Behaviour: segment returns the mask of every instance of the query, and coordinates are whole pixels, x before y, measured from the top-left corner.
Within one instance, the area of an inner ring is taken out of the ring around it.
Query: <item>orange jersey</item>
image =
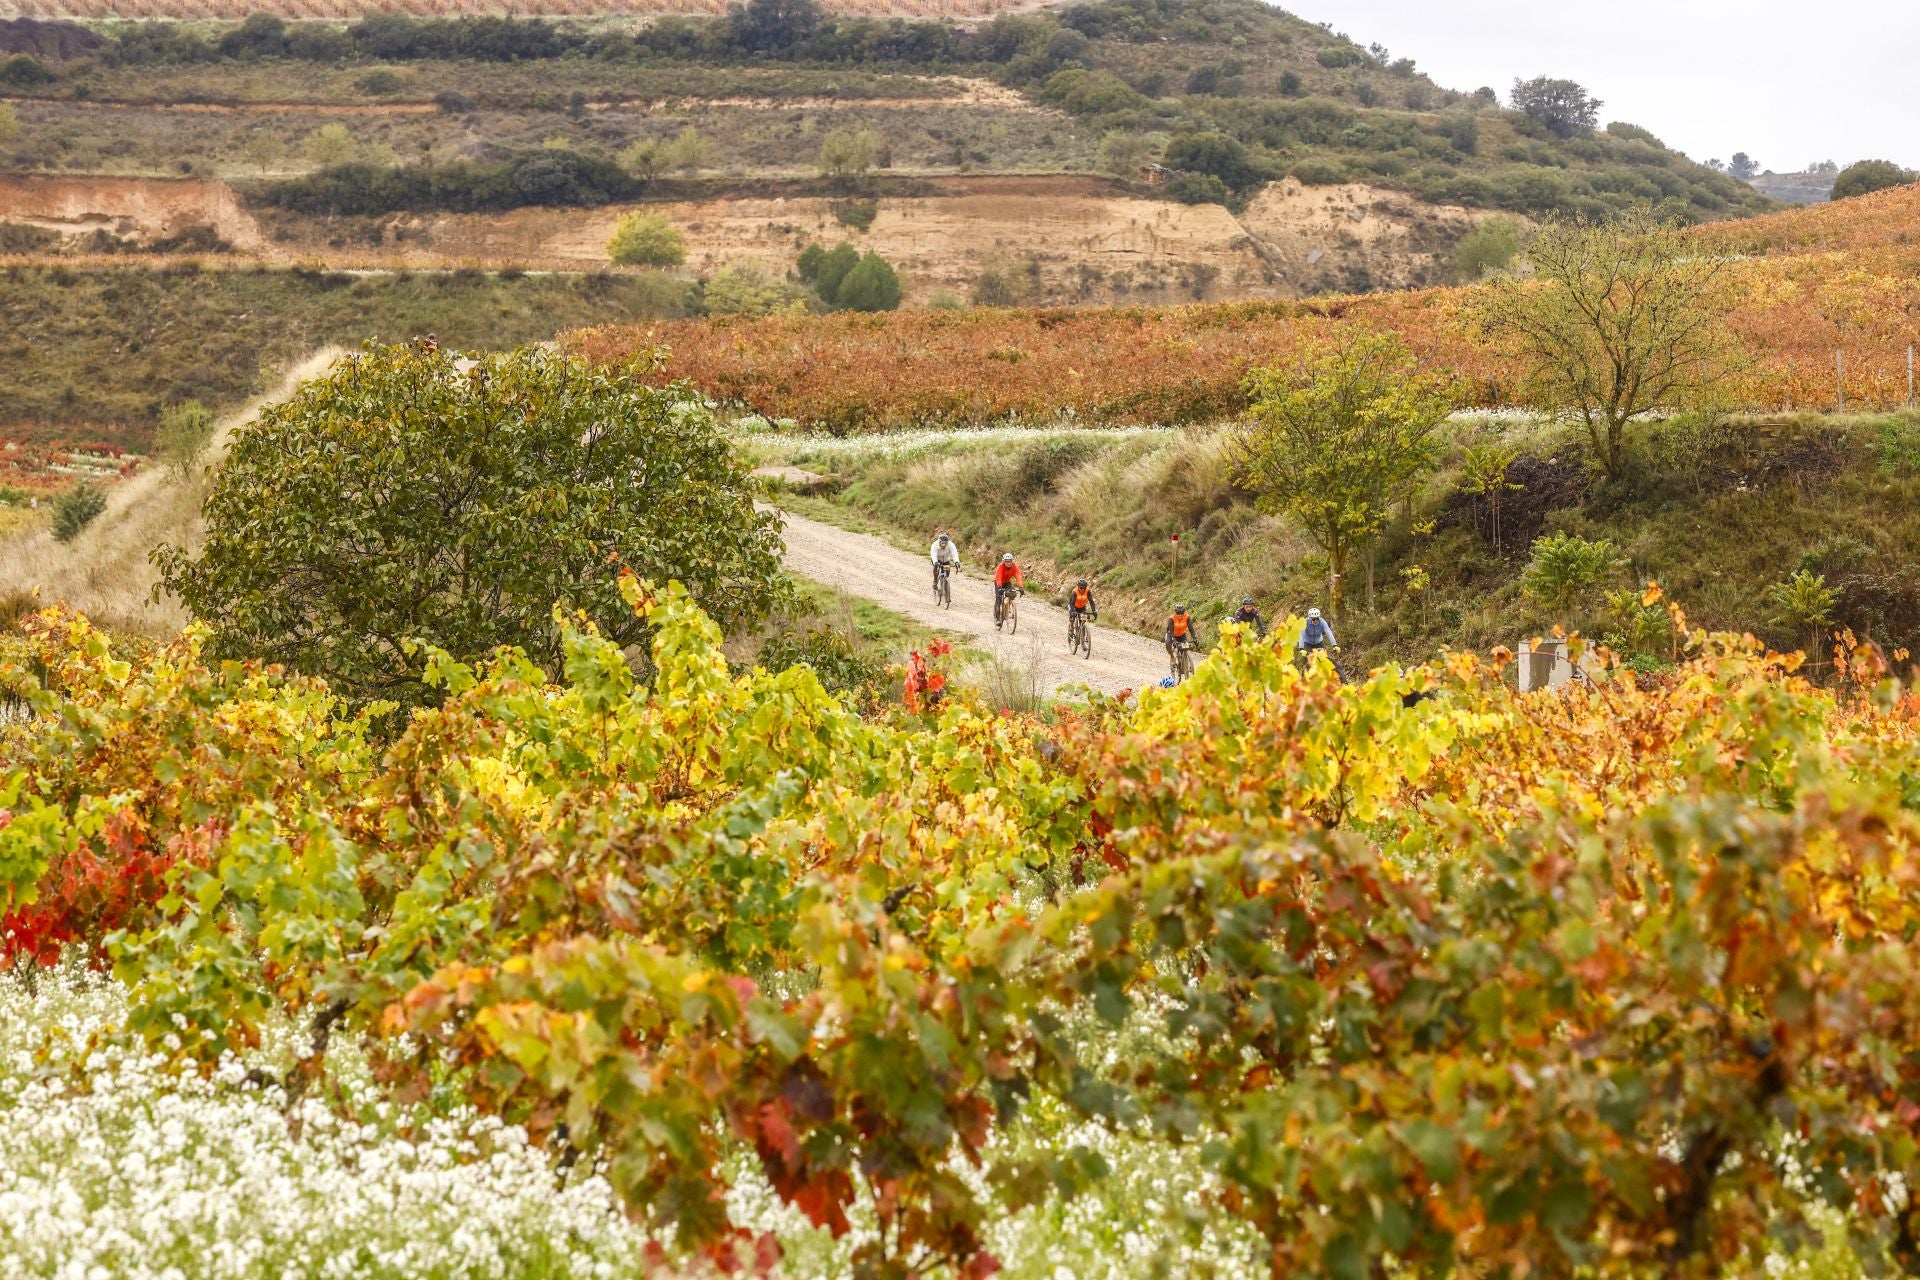
[[[1011,584],[1023,585],[1020,571],[1017,564],[1002,562],[996,567],[994,578],[995,587],[1003,588]]]
[[[1189,635],[1191,619],[1189,615],[1173,615],[1169,622],[1169,632],[1176,638],[1185,638]]]

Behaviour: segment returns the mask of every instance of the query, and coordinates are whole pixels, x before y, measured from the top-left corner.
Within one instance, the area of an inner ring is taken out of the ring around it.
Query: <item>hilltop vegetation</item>
[[[770,98],[940,97],[929,76],[989,77],[1064,115],[1050,143],[1027,154],[1026,163],[1070,168],[1102,162],[1130,181],[1152,160],[1179,174],[1172,188],[1184,200],[1237,202],[1264,183],[1290,176],[1312,186],[1362,180],[1438,203],[1538,214],[1560,211],[1600,214],[1642,199],[1673,200],[1695,218],[1719,217],[1765,204],[1746,184],[1676,156],[1644,129],[1621,123],[1597,131],[1584,91],[1518,94],[1523,110],[1501,110],[1494,89],[1446,90],[1380,45],[1368,47],[1253,0],[1101,0],[1030,14],[1002,14],[971,31],[946,24],[827,15],[810,4],[759,0],[723,18],[667,17],[636,30],[536,21],[369,16],[345,29],[260,16],[209,37],[183,28],[132,26],[83,53],[47,62],[23,89],[38,99],[164,102],[289,100],[435,102],[444,112],[545,113],[566,145],[611,157],[659,123],[630,119],[586,136],[569,127],[593,102],[662,95],[667,76],[689,97],[726,98],[746,70]],[[951,121],[945,168],[1006,165],[1004,129],[1017,128],[1016,112],[1004,110]],[[455,149],[468,160],[495,161],[523,128],[497,119]],[[883,168],[922,159],[909,122],[885,119]],[[437,162],[417,159],[388,120],[382,131],[406,167]],[[730,161],[746,159],[746,136],[716,139]],[[515,75],[531,63],[564,66],[563,77]],[[51,118],[42,134],[84,126]],[[260,78],[258,68],[283,64],[287,75]],[[52,158],[46,138],[25,154]]]

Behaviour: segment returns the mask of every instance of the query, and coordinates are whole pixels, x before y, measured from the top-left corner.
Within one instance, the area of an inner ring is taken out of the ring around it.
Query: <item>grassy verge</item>
[[[1365,661],[1425,657],[1443,646],[1510,646],[1562,624],[1601,636],[1618,625],[1603,595],[1656,581],[1702,625],[1751,631],[1784,648],[1805,643],[1807,629],[1779,622],[1768,592],[1800,568],[1820,574],[1835,593],[1834,621],[1892,647],[1920,647],[1920,420],[1908,416],[1751,422],[1709,433],[1683,424],[1644,428],[1628,475],[1604,484],[1589,474],[1576,445],[1551,427],[1500,420],[1458,423],[1448,459],[1423,494],[1377,541],[1369,593],[1365,561],[1350,566],[1342,642]],[[1270,619],[1327,602],[1327,566],[1314,544],[1286,519],[1261,513],[1232,480],[1221,430],[1177,432],[929,433],[909,441],[760,440],[762,455],[831,476],[821,496],[793,499],[794,509],[918,547],[935,527],[952,530],[971,560],[1012,550],[1043,576],[1088,575],[1102,592],[1103,617],[1134,631],[1155,631],[1174,602],[1196,609],[1208,634],[1244,593],[1254,595]],[[1534,539],[1556,531],[1614,543],[1618,572],[1568,606],[1547,607],[1526,593],[1525,574]],[[1498,439],[1519,450],[1496,547],[1484,502],[1460,491],[1460,454],[1469,443]]]
[[[0,269],[0,434],[15,439],[98,439],[143,451],[162,405],[194,397],[218,410],[232,407],[259,391],[273,370],[314,348],[334,344],[351,347],[367,340],[403,341],[432,331],[445,346],[495,350],[548,339],[559,326],[585,320],[675,315],[681,304],[685,284],[654,275],[523,275],[470,271],[434,274],[355,275],[299,269],[201,269],[189,264],[158,269],[130,266],[92,268],[17,266]]]

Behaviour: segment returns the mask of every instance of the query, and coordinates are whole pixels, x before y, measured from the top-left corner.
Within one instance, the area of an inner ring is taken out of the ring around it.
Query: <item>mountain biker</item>
[[[1239,624],[1252,626],[1258,638],[1265,639],[1266,630],[1263,618],[1258,610],[1253,597],[1247,596],[1242,599],[1238,610],[1230,620]]]
[[[1332,655],[1339,653],[1340,648],[1331,626],[1323,617],[1320,609],[1310,607],[1300,643],[1302,654],[1309,654],[1316,650],[1330,650]]]
[[[995,602],[994,613],[997,626],[1003,617],[1003,600],[1015,590],[1024,586],[1021,573],[1012,553],[1007,551],[994,571]]]
[[[1069,636],[1072,637],[1074,620],[1084,614],[1095,620],[1098,616],[1097,603],[1086,578],[1080,578],[1075,586],[1068,594],[1068,608]]]
[[[1164,635],[1164,642],[1170,663],[1174,661],[1176,645],[1189,648],[1197,646],[1197,637],[1192,620],[1185,606],[1181,605],[1175,608],[1166,625]]]
[[[951,539],[949,534],[943,531],[934,540],[930,548],[930,558],[934,568],[934,588],[938,590],[939,580],[939,567],[945,563],[950,569],[956,569],[961,565],[957,545]]]

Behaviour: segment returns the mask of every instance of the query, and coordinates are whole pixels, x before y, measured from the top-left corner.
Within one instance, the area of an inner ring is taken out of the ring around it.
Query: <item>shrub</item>
[[[1837,176],[1829,197],[1834,200],[1846,199],[1905,184],[1914,180],[1914,174],[1891,162],[1883,160],[1863,160],[1848,167]]]
[[[1221,180],[1230,189],[1240,189],[1251,185],[1262,176],[1251,160],[1245,146],[1232,136],[1216,131],[1177,134],[1170,138],[1163,152],[1163,163],[1174,169],[1190,173],[1209,174]]]
[[[679,266],[685,261],[686,251],[682,234],[663,213],[635,211],[621,217],[607,247],[609,258],[614,264],[659,267]]]
[[[888,676],[884,665],[862,654],[844,634],[832,628],[821,626],[797,635],[790,630],[782,630],[769,637],[759,653],[758,665],[775,672],[803,665],[811,669],[829,693],[869,701]]]
[[[844,309],[863,312],[880,312],[895,310],[901,302],[902,288],[897,272],[875,252],[869,251],[845,276],[840,283],[835,300],[836,304]]]
[[[357,83],[358,90],[366,94],[378,97],[387,97],[399,92],[404,87],[400,77],[390,70],[383,68],[372,71],[361,77]]]
[[[871,129],[837,129],[829,132],[822,140],[816,163],[822,175],[838,180],[860,178],[873,168],[879,156],[881,145],[878,135]]]
[[[850,243],[845,242],[830,251],[825,250],[817,244],[809,244],[796,261],[797,273],[802,281],[812,287],[821,300],[830,306],[837,305],[842,282],[861,260],[860,252]]]
[[[1528,596],[1553,609],[1577,608],[1622,571],[1625,561],[1609,539],[1592,540],[1561,532],[1538,539],[1533,545],[1531,561],[1523,577],[1523,588]]]
[[[1097,164],[1100,171],[1122,178],[1136,178],[1143,167],[1154,160],[1154,148],[1147,138],[1130,130],[1110,130],[1102,137],[1097,156]]]
[[[877,217],[878,205],[875,200],[845,200],[835,202],[830,208],[838,224],[862,232],[869,230]]]
[[[1308,158],[1295,163],[1289,174],[1305,186],[1322,186],[1337,185],[1349,181],[1351,175],[1345,166],[1337,160]]]
[[[168,407],[162,414],[156,436],[157,451],[176,479],[185,479],[193,472],[210,448],[216,430],[212,413],[196,399]]]
[[[1519,223],[1508,217],[1488,217],[1466,234],[1457,244],[1454,253],[1454,271],[1459,279],[1470,281],[1506,268],[1518,253],[1522,243],[1522,229]]]
[[[105,510],[106,496],[97,488],[83,481],[75,484],[56,497],[51,531],[56,541],[63,543],[71,542]]]
[[[38,88],[53,82],[58,78],[36,59],[21,53],[0,64],[0,85],[20,89]]]
[[[788,284],[774,279],[750,264],[734,263],[723,268],[706,280],[703,291],[703,306],[708,313],[718,315],[761,316],[776,314],[804,314],[807,308],[803,297]]]
[[[585,612],[615,644],[638,643],[648,631],[618,591],[616,565],[662,583],[675,578],[729,624],[756,620],[778,596],[779,523],[754,511],[752,485],[708,411],[676,390],[648,388],[640,379],[652,366],[600,366],[535,348],[489,359],[462,373],[451,350],[372,346],[268,409],[237,438],[205,506],[206,541],[197,556],[176,545],[155,553],[164,584],[212,629],[211,650],[224,657],[259,657],[327,678],[353,698],[425,702],[431,656],[416,640],[469,662],[512,644],[550,672],[562,661],[555,602]]]
[[[1231,193],[1225,183],[1212,174],[1184,173],[1166,184],[1164,191],[1167,198],[1186,204],[1216,203],[1225,205],[1230,199]]]
[[[1834,611],[1839,599],[1838,593],[1827,586],[1823,576],[1803,568],[1770,589],[1767,598],[1773,613],[1769,620],[1775,624],[1805,631],[1807,635],[1807,651],[1810,656],[1817,652],[1820,631],[1834,623]]]

